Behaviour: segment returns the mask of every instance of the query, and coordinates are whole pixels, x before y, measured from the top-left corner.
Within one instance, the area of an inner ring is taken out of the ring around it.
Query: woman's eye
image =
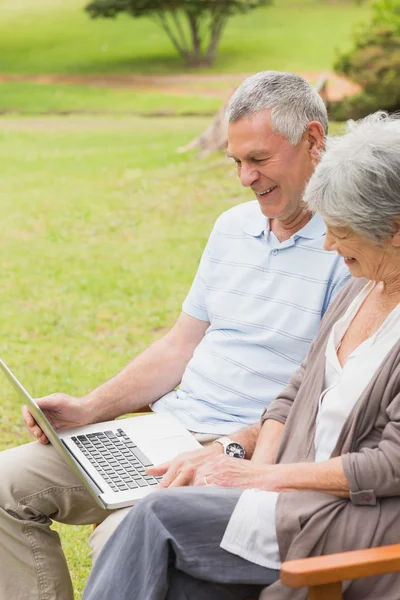
[[[341,233],[339,234],[336,232],[332,232],[331,230],[331,234],[336,238],[340,240],[342,240],[349,236],[346,234]]]

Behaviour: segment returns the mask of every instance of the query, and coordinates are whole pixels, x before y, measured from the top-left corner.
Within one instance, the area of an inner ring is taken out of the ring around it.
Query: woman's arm
[[[342,457],[336,457],[326,461],[315,463],[302,462],[293,464],[287,464],[273,465],[265,474],[263,489],[280,492],[285,491],[291,491],[295,490],[300,491],[310,490],[323,492],[345,498],[349,497],[350,490],[348,482],[343,469]]]
[[[249,461],[244,461],[224,455],[220,455],[208,459],[201,465],[196,474],[194,485],[215,485],[223,487],[232,487],[244,489],[255,489],[278,492],[289,491],[307,491],[311,490],[323,492],[345,498],[349,498],[349,486],[343,468],[341,456],[319,463],[300,463],[271,465],[261,464],[253,460]]]
[[[400,496],[400,393],[397,393],[385,409],[390,420],[384,428],[380,442],[375,448],[363,448],[358,452],[353,452],[343,455],[342,459],[344,472],[350,487],[350,498],[357,504],[363,503],[363,498],[371,500],[367,503],[376,502],[376,498]],[[384,394],[393,393],[393,383],[385,388]],[[397,392],[400,387],[400,372],[395,386]]]

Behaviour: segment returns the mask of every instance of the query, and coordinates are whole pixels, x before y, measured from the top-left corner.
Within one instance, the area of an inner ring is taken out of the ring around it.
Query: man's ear
[[[313,162],[319,162],[321,157],[321,153],[324,149],[325,145],[325,135],[324,130],[321,124],[317,121],[313,121],[308,124],[306,129],[310,156]]]

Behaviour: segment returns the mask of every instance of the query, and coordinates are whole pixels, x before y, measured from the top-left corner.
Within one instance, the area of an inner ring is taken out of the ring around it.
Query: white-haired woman
[[[306,191],[305,198],[311,208],[322,215],[327,225],[326,247],[340,254],[355,278],[332,305],[305,362],[293,376],[289,385],[264,413],[259,434],[247,430],[233,437],[245,447],[247,461],[221,455],[209,460],[194,470],[192,484],[219,486],[161,491],[135,506],[105,547],[91,576],[83,598],[87,600],[158,600],[243,599],[267,586],[262,594],[263,600],[300,600],[306,597],[305,589],[291,590],[279,582],[279,561],[400,542],[400,120],[379,112],[352,127],[344,137],[331,142]],[[345,583],[345,598],[353,600],[399,599],[400,573]]]

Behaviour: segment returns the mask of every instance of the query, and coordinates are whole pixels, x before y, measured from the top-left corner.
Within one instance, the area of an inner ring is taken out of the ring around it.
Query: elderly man
[[[263,600],[305,600],[306,589],[292,590],[279,582],[280,561],[399,542],[400,494],[400,194],[400,120],[378,112],[350,129],[349,133],[329,147],[308,187],[305,196],[311,207],[324,217],[327,227],[325,246],[343,257],[354,279],[333,303],[303,364],[292,377],[289,385],[264,413],[259,436],[252,428],[233,437],[244,446],[250,461],[222,455],[210,458],[193,472],[190,484],[219,487],[169,489],[154,493],[135,506],[110,539],[94,567],[83,600],[239,600],[258,595],[264,584]],[[345,599],[398,600],[400,573],[346,583]]]
[[[264,406],[277,396],[303,358],[333,297],[343,286],[348,274],[346,268],[333,253],[323,250],[325,227],[320,218],[309,211],[301,200],[304,188],[320,158],[328,125],[325,106],[316,92],[303,78],[288,73],[266,72],[247,79],[233,96],[228,109],[229,131],[229,154],[235,162],[242,185],[253,190],[257,200],[232,208],[218,219],[205,249],[199,269],[180,316],[170,332],[135,359],[117,375],[81,399],[57,393],[38,402],[56,428],[109,420],[152,403],[154,412],[168,412],[175,416],[203,443],[257,422]],[[67,523],[101,522],[91,541],[95,556],[128,509],[109,513],[100,509],[58,456],[25,407],[24,416],[29,429],[40,442],[6,451],[0,455],[2,482],[0,497],[0,597],[36,600],[71,600],[72,586],[56,533],[50,530],[51,519]],[[230,445],[226,437],[220,444],[210,445],[180,460],[183,469],[176,469],[176,462],[161,469],[165,474],[163,485],[181,485],[194,464]]]

